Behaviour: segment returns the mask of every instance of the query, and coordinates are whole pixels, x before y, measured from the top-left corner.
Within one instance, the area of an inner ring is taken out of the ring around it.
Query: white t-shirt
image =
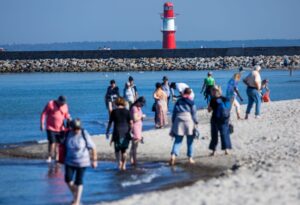
[[[176,83],[176,89],[181,93],[183,93],[186,88],[191,88],[185,83]],[[192,91],[190,96],[193,100],[195,97],[195,95],[192,89],[190,90]]]

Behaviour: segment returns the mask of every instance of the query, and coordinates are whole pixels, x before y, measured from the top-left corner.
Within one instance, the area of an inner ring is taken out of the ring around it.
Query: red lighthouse
[[[175,34],[176,30],[175,23],[175,16],[173,7],[173,3],[169,2],[166,2],[164,5],[164,12],[162,17],[163,21],[162,34],[163,32],[163,48],[166,49],[175,49],[176,47]]]

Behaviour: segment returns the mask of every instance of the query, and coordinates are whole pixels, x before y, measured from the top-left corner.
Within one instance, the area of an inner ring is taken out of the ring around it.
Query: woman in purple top
[[[97,167],[97,156],[96,147],[87,131],[83,130],[81,127],[81,122],[78,118],[71,121],[70,125],[71,129],[67,134],[65,144],[66,148],[65,169],[65,181],[73,195],[72,205],[78,205],[80,204],[83,188],[83,178],[86,167],[92,165],[93,169]],[[89,150],[92,150],[92,162],[91,164]],[[75,175],[75,180],[73,179]]]

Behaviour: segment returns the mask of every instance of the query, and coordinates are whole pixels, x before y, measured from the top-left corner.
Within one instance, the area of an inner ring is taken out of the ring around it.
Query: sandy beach
[[[253,115],[247,120],[237,121],[236,116],[232,113],[232,121],[234,125],[234,133],[231,137],[233,145],[232,155],[226,157],[219,149],[215,157],[208,157],[209,152],[207,148],[210,138],[209,115],[205,109],[198,112],[200,123],[199,129],[201,133],[201,138],[195,142],[195,155],[196,165],[188,167],[192,170],[197,170],[203,167],[212,167],[226,169],[216,178],[208,180],[200,180],[189,186],[131,196],[122,200],[114,202],[99,204],[116,204],[121,205],[138,204],[142,205],[155,204],[245,204],[300,204],[300,159],[299,155],[300,143],[300,100],[291,100],[287,101],[280,101],[262,105],[262,118],[255,120]],[[145,144],[139,146],[139,161],[161,161],[166,162],[169,160],[172,141],[168,134],[170,129],[164,129],[144,132]],[[46,144],[41,144],[0,150],[1,156],[9,156],[33,158],[42,158],[46,156]],[[104,136],[95,136],[94,138],[97,145],[100,160],[114,160],[113,148],[109,146],[108,142]],[[181,155],[178,159],[179,164],[187,167],[185,154],[186,148],[184,143],[181,150]],[[245,110],[245,106],[242,106],[242,114]]]

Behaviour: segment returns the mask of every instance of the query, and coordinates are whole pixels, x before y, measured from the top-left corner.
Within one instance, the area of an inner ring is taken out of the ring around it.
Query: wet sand
[[[207,149],[210,137],[209,130],[209,114],[204,110],[197,112],[200,119],[200,125],[201,139],[195,142],[195,158],[196,164],[192,167],[186,163],[186,146],[184,143],[181,150],[181,155],[178,159],[178,163],[190,171],[203,173],[203,178],[214,172],[211,170],[219,170],[215,178],[208,180],[200,180],[196,181],[190,186],[178,186],[174,189],[134,195],[119,201],[100,204],[146,204],[162,204],[166,205],[171,204],[300,204],[300,159],[299,155],[300,151],[300,100],[291,100],[267,103],[262,105],[262,118],[255,120],[253,115],[247,120],[237,121],[236,116],[232,113],[232,119],[235,131],[231,137],[234,148],[231,155],[225,156],[219,149],[215,157],[208,157],[209,153]],[[168,134],[170,129],[161,129],[144,132],[145,144],[139,145],[139,161],[157,161],[168,162],[172,145],[172,141]],[[30,145],[21,147],[6,149],[0,149],[0,154],[8,157],[45,158],[47,148],[45,144],[40,145]],[[95,136],[94,139],[98,149],[100,160],[114,160],[113,146],[111,148],[104,136]],[[245,106],[242,106],[242,114],[245,110]]]

